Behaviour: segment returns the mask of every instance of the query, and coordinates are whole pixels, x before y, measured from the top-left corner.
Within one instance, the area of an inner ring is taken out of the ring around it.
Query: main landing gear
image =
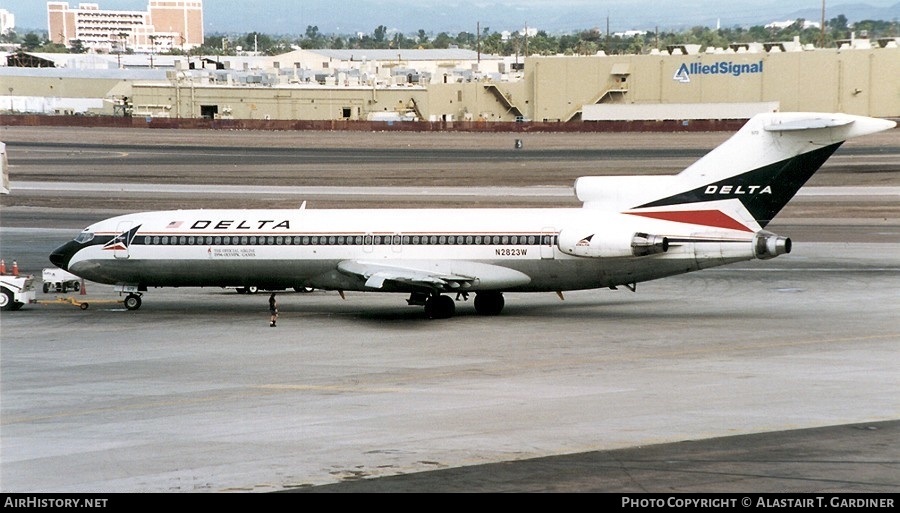
[[[504,307],[505,301],[502,292],[481,292],[476,295],[474,302],[475,309],[478,314],[488,316],[492,316],[500,314]]]
[[[455,304],[453,299],[449,296],[435,293],[430,295],[423,293],[413,293],[406,302],[411,305],[424,305],[425,314],[428,319],[444,319],[453,317],[455,313]],[[481,315],[491,316],[500,314],[504,307],[505,301],[502,292],[487,291],[483,292],[478,292],[473,303],[477,313]]]
[[[442,319],[451,318],[455,312],[455,305],[454,301],[451,297],[444,295],[431,295],[425,302],[424,308],[426,317],[430,319]]]

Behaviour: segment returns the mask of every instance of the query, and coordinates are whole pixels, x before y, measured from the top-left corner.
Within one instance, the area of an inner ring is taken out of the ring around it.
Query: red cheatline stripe
[[[697,211],[664,211],[642,212],[626,212],[629,214],[664,220],[692,224],[752,232],[752,230],[737,221],[731,217],[718,210],[701,210]]]

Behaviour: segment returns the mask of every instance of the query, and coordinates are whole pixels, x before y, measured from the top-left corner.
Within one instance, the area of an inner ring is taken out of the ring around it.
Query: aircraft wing
[[[530,277],[518,271],[497,265],[466,261],[426,260],[411,260],[396,264],[391,264],[377,261],[347,260],[339,263],[337,267],[341,273],[360,277],[366,280],[366,287],[377,289],[383,288],[386,281],[417,287],[429,288],[435,290],[450,290],[475,288],[490,289],[504,289],[526,284],[531,281]]]

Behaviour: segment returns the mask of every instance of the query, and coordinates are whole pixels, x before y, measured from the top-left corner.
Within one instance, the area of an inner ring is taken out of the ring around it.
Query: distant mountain
[[[876,7],[865,4],[847,4],[838,6],[831,8],[826,7],[825,17],[827,21],[841,14],[847,17],[848,21],[851,23],[864,20],[883,20],[888,21],[900,19],[900,3],[887,7]],[[821,9],[804,9],[790,13],[785,20],[802,18],[811,21],[817,22],[821,20]]]
[[[725,27],[763,25],[771,22],[802,18],[817,22],[821,16],[821,9],[795,9],[799,5],[810,5],[810,1],[778,0],[756,0],[751,7],[733,3],[701,0],[670,2],[643,0],[595,2],[564,0],[555,2],[520,0],[447,0],[442,2],[389,0],[342,0],[337,10],[332,2],[280,0],[207,0],[205,12],[206,32],[244,32],[257,31],[270,34],[303,34],[308,25],[318,26],[320,33],[352,34],[358,32],[371,34],[379,24],[408,35],[422,29],[432,36],[440,31],[456,35],[460,31],[475,32],[477,24],[492,31],[515,31],[527,26],[552,33],[567,32],[597,28],[605,33],[608,17],[610,30],[645,29],[675,30],[698,26],[715,27],[718,23]],[[826,20],[843,13],[850,22],[866,19],[892,20],[900,18],[900,2],[888,7],[878,7],[863,3],[831,5],[826,7]],[[235,17],[234,12],[244,11],[244,16]]]

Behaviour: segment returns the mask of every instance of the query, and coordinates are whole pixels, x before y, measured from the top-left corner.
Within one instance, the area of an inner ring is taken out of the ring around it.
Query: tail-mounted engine
[[[633,256],[645,256],[667,252],[669,247],[669,239],[663,236],[653,235],[643,233],[635,233],[631,245]]]
[[[774,258],[780,255],[790,253],[792,246],[791,238],[778,236],[770,232],[765,231],[761,231],[756,234],[754,241],[755,254],[757,258],[764,260]]]
[[[669,242],[667,237],[638,232],[627,235],[620,234],[588,233],[582,230],[562,230],[559,235],[558,246],[561,252],[574,256],[596,258],[629,257],[638,257],[668,252]]]

